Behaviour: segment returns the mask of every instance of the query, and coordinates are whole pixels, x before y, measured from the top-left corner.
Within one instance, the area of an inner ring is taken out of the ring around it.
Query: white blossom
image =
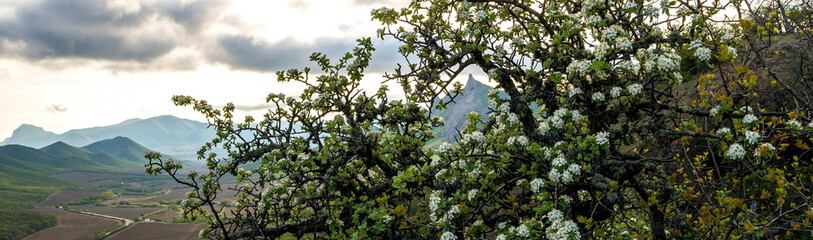
[[[725,127],[718,129],[715,134],[718,135],[725,135],[729,133],[730,133],[730,129]]]
[[[727,156],[731,159],[737,160],[742,159],[745,155],[745,151],[742,146],[736,143],[730,146],[726,153]]]
[[[446,231],[448,232],[444,232],[441,237],[440,240],[456,240],[457,238],[453,233]]]
[[[610,95],[612,98],[616,98],[620,96],[622,91],[622,88],[618,87],[613,87],[610,91]]]
[[[785,122],[785,124],[788,128],[795,129],[800,129],[802,124],[795,119],[792,120],[788,121]]]
[[[717,106],[709,110],[709,114],[713,117],[717,116],[719,113],[721,109],[721,106]]]
[[[641,93],[643,88],[641,84],[635,83],[636,84],[632,84],[627,87],[627,91],[632,95],[637,95]]]
[[[521,146],[525,146],[527,144],[528,140],[528,138],[524,136],[513,137],[513,136],[509,138],[508,142],[511,143],[516,144]]]
[[[665,54],[660,56],[657,60],[657,65],[659,70],[666,72],[674,70],[676,70],[680,61],[680,56],[673,53],[667,53]]]
[[[695,57],[702,61],[708,61],[710,57],[712,51],[705,47],[700,47],[695,50]]]
[[[530,182],[532,192],[538,193],[541,192],[544,187],[544,180],[541,179],[541,178],[538,178],[534,179]]]
[[[627,38],[622,36],[615,39],[616,44],[619,49],[622,50],[629,51],[627,50],[632,50],[632,45],[631,41]]]
[[[538,129],[542,135],[547,134],[547,133],[550,129],[550,127],[547,121],[546,120],[542,120],[539,125]]]
[[[615,68],[625,69],[630,71],[633,72],[638,72],[640,68],[640,65],[638,61],[634,59],[632,60],[626,60],[622,61],[615,66]]]
[[[583,93],[581,89],[579,88],[571,88],[568,93],[569,97],[573,97],[579,95]]]
[[[430,167],[435,167],[439,165],[441,160],[440,156],[438,155],[433,155],[431,158]]]
[[[605,145],[609,143],[609,133],[604,131],[603,131],[596,134],[596,143],[599,145]]]
[[[469,133],[464,135],[461,141],[461,144],[472,143],[478,143],[483,141],[484,140],[484,136],[481,132],[477,131],[473,131],[475,132]]]
[[[602,21],[603,20],[600,16],[596,15],[590,15],[585,22],[588,25],[595,25]]]
[[[475,199],[477,194],[480,191],[477,189],[471,189],[467,194],[468,200],[471,201]]]
[[[742,120],[744,124],[754,123],[752,122],[760,121],[752,114],[748,114],[744,116]]]
[[[581,120],[582,118],[582,116],[579,111],[576,110],[572,110],[574,111],[571,111],[571,117],[572,121],[577,122]]]
[[[445,142],[442,142],[438,148],[438,152],[442,153],[446,152],[454,147],[452,144]]]
[[[526,238],[530,237],[530,233],[529,229],[524,225],[526,224],[520,224],[520,226],[516,228],[517,236],[518,236]]]
[[[598,102],[604,101],[605,98],[603,93],[599,92],[595,92],[592,96],[591,100]]]
[[[591,62],[587,60],[577,60],[579,61],[574,61],[569,64],[567,68],[568,75],[569,74],[571,74],[584,75],[589,67],[591,66]]]
[[[567,162],[563,155],[561,154],[559,154],[554,160],[553,158],[552,165],[555,167],[559,167],[564,166]]]
[[[745,131],[745,135],[746,141],[750,144],[755,144],[761,136],[760,135],[758,132],[756,132],[748,130],[749,131]]]
[[[430,195],[429,199],[430,217],[433,221],[437,221],[437,219],[436,212],[439,206],[438,205],[440,202],[441,191],[436,190]]]

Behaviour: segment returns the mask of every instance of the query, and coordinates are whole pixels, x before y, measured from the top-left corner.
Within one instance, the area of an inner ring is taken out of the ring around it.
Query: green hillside
[[[138,164],[142,166],[147,163],[147,159],[144,157],[145,153],[151,150],[126,137],[114,137],[116,138],[99,141],[89,145],[82,147],[82,149],[95,153],[101,153],[113,155],[130,161]]]
[[[81,157],[81,153],[67,153],[66,157],[58,157],[37,149],[27,147],[19,145],[8,145],[6,146],[0,146],[0,155],[5,155],[29,163],[37,164],[43,170],[33,169],[26,169],[38,172],[53,170],[56,172],[66,172],[72,170],[94,171],[103,172],[124,172],[124,170],[114,164],[110,165],[104,164],[96,161],[102,161],[105,159],[93,159]]]
[[[40,149],[40,150],[45,152],[54,156],[68,157],[78,159],[86,159],[106,166],[120,168],[134,168],[143,167],[143,164],[121,157],[111,154],[100,152],[95,152],[85,149],[72,146],[62,142],[55,143]]]

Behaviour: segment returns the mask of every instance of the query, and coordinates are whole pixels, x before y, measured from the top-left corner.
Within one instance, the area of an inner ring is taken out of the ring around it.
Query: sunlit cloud
[[[69,107],[64,105],[60,103],[55,103],[57,104],[53,104],[47,105],[45,109],[50,113],[59,113],[68,111]]]

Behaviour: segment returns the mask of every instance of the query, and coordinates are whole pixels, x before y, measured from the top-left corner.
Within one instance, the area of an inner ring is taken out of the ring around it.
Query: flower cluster
[[[580,174],[581,168],[578,164],[572,163],[565,169],[553,168],[552,167],[548,175],[551,182],[558,183],[569,183],[574,181],[574,176],[578,176]]]
[[[539,124],[538,129],[542,135],[547,134],[547,133],[550,129],[550,127],[547,121],[543,119],[544,120],[541,120]]]
[[[712,51],[707,48],[701,43],[696,41],[695,41],[690,45],[689,49],[694,49],[695,53],[695,57],[702,61],[708,61],[710,58],[711,52]]]
[[[525,146],[527,144],[528,140],[528,138],[524,136],[520,136],[516,137],[512,136],[511,138],[510,136],[507,142],[511,144],[516,144],[521,146]]]
[[[727,134],[730,133],[730,129],[725,127],[718,129],[715,134],[715,135],[722,136]]]
[[[470,133],[464,135],[459,144],[476,143],[482,142],[483,141],[485,137],[484,136],[481,132],[477,131]]]
[[[610,91],[610,95],[612,98],[616,98],[620,96],[622,91],[622,88],[618,87],[613,87]]]
[[[716,117],[720,112],[721,108],[721,106],[717,106],[713,108],[712,107],[709,111],[709,113],[712,117]]]
[[[745,158],[744,157],[746,152],[740,144],[735,143],[731,145],[726,153],[727,156],[731,159],[737,160]]]
[[[591,98],[593,101],[600,102],[604,101],[605,98],[603,93],[599,92],[595,92],[592,96]]]
[[[442,234],[440,240],[455,240],[458,238],[452,233],[447,231]]]
[[[636,8],[637,8],[637,4],[634,2],[630,1],[630,2],[625,3],[623,9],[626,10],[632,10]]]
[[[638,61],[633,57],[633,60],[626,60],[622,61],[615,66],[617,68],[624,69],[628,70],[632,72],[638,72],[640,68],[640,65]]]
[[[632,44],[630,40],[628,38],[624,37],[619,37],[615,40],[617,48],[625,51],[632,50]]]
[[[748,114],[744,116],[742,120],[743,123],[748,124],[758,121],[760,121],[752,114]]]
[[[556,209],[552,209],[547,215],[547,217],[550,222],[550,226],[546,230],[546,237],[549,239],[562,240],[571,239],[571,237],[578,237],[578,227],[573,221],[569,220],[564,220],[562,212]]]
[[[632,84],[627,87],[627,91],[632,95],[637,95],[641,93],[643,89],[643,88],[641,84],[635,83],[636,84]]]
[[[438,148],[438,152],[440,153],[443,153],[448,151],[455,147],[451,144],[446,142],[442,142]]]
[[[541,179],[541,178],[538,178],[534,179],[530,182],[532,192],[538,193],[541,192],[544,187],[544,180]]]
[[[596,143],[599,145],[605,145],[609,143],[609,133],[604,131],[603,131],[596,134]]]
[[[433,221],[437,221],[438,220],[436,214],[436,212],[439,207],[440,202],[441,198],[440,199],[441,192],[439,191],[435,191],[430,195],[429,200],[430,216]]]
[[[760,135],[758,132],[750,131],[745,131],[745,136],[746,142],[748,142],[750,144],[755,144],[761,136]]]
[[[579,61],[574,61],[569,64],[567,68],[567,70],[568,74],[572,74],[583,75],[587,72],[587,69],[591,66],[591,62],[587,60],[577,60]]]
[[[666,72],[677,70],[681,58],[679,55],[672,53],[667,53],[665,54],[660,56],[657,60],[657,65],[659,70]]]
[[[573,97],[581,94],[584,92],[579,88],[571,88],[568,93],[569,97]]]
[[[793,129],[800,129],[802,124],[795,119],[792,120],[788,121],[785,122],[786,127]]]

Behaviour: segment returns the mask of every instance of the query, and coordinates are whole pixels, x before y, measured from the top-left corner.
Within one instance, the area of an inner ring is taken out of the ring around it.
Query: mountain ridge
[[[146,148],[185,159],[194,159],[197,151],[203,145],[215,137],[215,131],[206,123],[180,118],[170,115],[163,115],[145,119],[134,118],[126,120],[114,125],[102,126],[70,130],[58,135],[31,124],[23,124],[15,130],[12,136],[3,141],[0,145],[18,144],[34,148],[41,148],[56,142],[61,141],[72,146],[85,146],[96,142],[121,136],[126,137]]]

